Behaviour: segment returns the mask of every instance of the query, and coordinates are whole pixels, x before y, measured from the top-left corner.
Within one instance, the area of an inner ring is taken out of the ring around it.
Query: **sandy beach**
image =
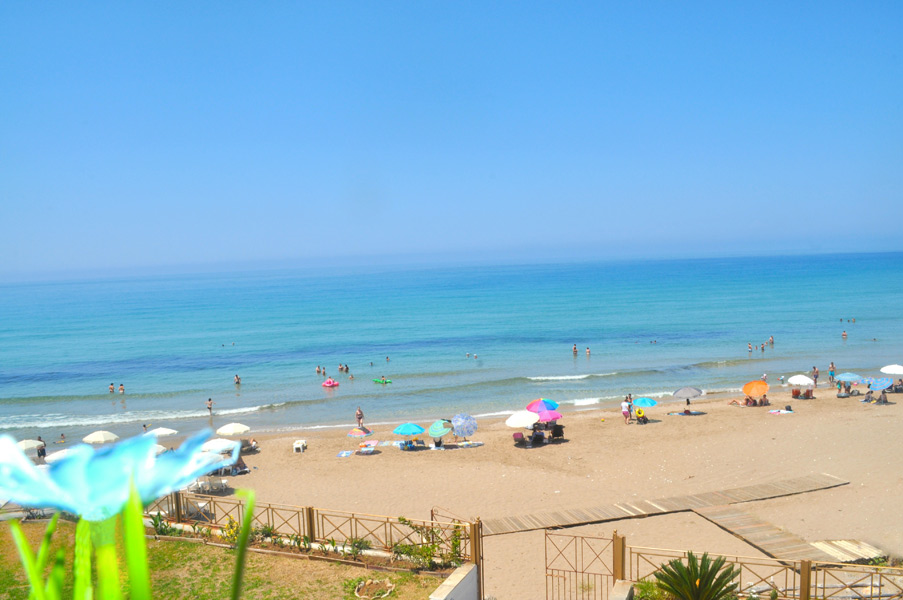
[[[441,451],[403,452],[394,447],[381,447],[371,456],[336,457],[341,450],[356,449],[358,442],[336,429],[303,430],[295,434],[260,439],[262,452],[245,458],[253,472],[231,479],[234,486],[255,489],[260,501],[427,519],[433,506],[460,517],[488,519],[511,515],[706,492],[826,472],[849,481],[849,485],[795,496],[744,504],[744,509],[806,540],[859,539],[896,555],[903,553],[903,518],[898,507],[903,491],[903,459],[898,441],[903,395],[889,394],[890,406],[863,405],[855,398],[837,399],[833,388],[818,388],[814,400],[791,400],[789,388],[772,388],[770,408],[729,406],[730,397],[694,401],[693,408],[707,413],[698,417],[667,416],[666,412],[683,409],[682,404],[662,404],[648,410],[649,425],[626,425],[618,412],[596,410],[568,412],[563,420],[567,441],[534,448],[515,447],[503,418],[483,420],[473,439],[485,443],[481,447]],[[569,533],[608,536],[614,528],[634,545],[762,556],[756,549],[690,512],[619,521],[568,529]],[[539,531],[486,537],[487,593],[500,599],[531,596],[543,586],[543,533]],[[374,440],[396,440],[389,425],[374,427]],[[292,442],[300,437],[307,440],[308,450],[302,454],[292,453]],[[773,415],[767,410],[791,404],[795,414]]]

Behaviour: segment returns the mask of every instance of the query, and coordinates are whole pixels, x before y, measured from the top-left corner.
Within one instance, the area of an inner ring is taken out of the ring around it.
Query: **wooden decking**
[[[769,523],[762,521],[757,517],[735,506],[715,506],[694,509],[694,512],[773,558],[787,558],[827,562],[836,561],[835,557],[830,555],[798,537]]]
[[[634,501],[584,508],[544,512],[483,520],[483,535],[495,535],[540,529],[568,527],[638,517],[658,515],[792,495],[846,485],[847,481],[828,474],[818,474],[764,484],[745,486],[714,492],[649,500]]]

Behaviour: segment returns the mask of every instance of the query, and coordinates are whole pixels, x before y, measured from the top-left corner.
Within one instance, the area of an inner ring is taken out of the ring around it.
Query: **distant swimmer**
[[[237,373],[234,377],[234,381],[235,385],[240,385],[241,383],[241,379],[239,375]]]
[[[773,334],[771,337],[770,335],[769,342],[768,340],[769,345],[774,345],[774,339]]]
[[[590,353],[590,349],[588,346],[586,349],[586,355],[589,356],[590,356],[591,352]]]
[[[316,373],[319,374],[321,373],[321,367],[318,365],[316,368]]]
[[[114,383],[111,383],[109,386],[109,391],[110,393],[114,393],[115,389]]]
[[[573,353],[574,355],[578,354],[578,351],[577,346],[575,343],[573,346]]]
[[[381,383],[386,383],[387,381],[385,376],[381,376]]]
[[[386,362],[389,362],[390,360],[389,356],[386,356]]]
[[[212,400],[212,398],[208,398],[206,402],[206,406],[210,415],[212,415],[212,408],[214,403]]]
[[[60,438],[60,439],[56,441],[56,443],[61,444],[67,443],[66,442],[65,434],[61,433]]]
[[[474,359],[477,359],[478,357],[475,353],[474,355]]]
[[[469,358],[470,357],[470,353],[468,351],[466,354],[466,358]]]
[[[124,384],[120,384],[119,388],[118,389],[120,394],[124,394],[125,392]]]
[[[847,332],[844,330],[842,333],[842,337],[843,339],[847,339]]]
[[[753,351],[753,348],[751,343],[748,343],[748,351],[751,352]]]
[[[148,432],[147,425],[148,424],[143,424],[142,427],[143,427],[143,431],[146,433]]]

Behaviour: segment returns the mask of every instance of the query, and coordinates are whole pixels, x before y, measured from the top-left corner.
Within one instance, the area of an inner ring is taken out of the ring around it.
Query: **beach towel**
[[[396,444],[396,442],[392,441],[382,441],[380,442],[379,442],[378,446],[383,447],[388,446],[392,446]]]
[[[337,457],[347,457],[352,455],[353,453],[353,451],[342,451],[338,453]]]
[[[483,442],[465,441],[467,442],[462,442],[458,443],[458,447],[461,448],[465,448],[478,447],[483,445]]]
[[[701,411],[690,411],[690,413],[689,414],[682,412],[672,412],[666,413],[670,416],[697,416],[704,415],[705,413]]]
[[[771,414],[794,414],[793,411],[789,411],[781,409],[776,409],[768,411]]]

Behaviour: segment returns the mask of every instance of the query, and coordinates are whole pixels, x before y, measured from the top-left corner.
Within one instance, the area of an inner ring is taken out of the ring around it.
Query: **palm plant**
[[[678,600],[724,600],[738,588],[738,584],[732,581],[739,575],[739,570],[731,566],[724,568],[725,557],[718,557],[713,562],[705,552],[699,561],[692,552],[688,552],[686,565],[678,558],[662,566],[662,571],[655,573],[658,584],[662,589]]]

